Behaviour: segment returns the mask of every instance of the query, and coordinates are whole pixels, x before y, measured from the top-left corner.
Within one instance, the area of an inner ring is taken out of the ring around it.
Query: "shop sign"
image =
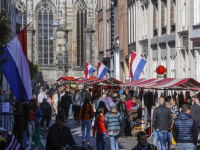
[[[158,75],[162,75],[166,72],[166,68],[163,66],[161,65],[157,67],[156,70],[156,71]]]

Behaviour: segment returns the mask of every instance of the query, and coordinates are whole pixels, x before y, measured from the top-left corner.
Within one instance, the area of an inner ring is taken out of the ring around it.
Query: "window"
[[[85,65],[85,54],[86,56],[85,47],[85,41],[84,32],[87,22],[87,8],[85,2],[82,0],[80,0],[77,4],[77,66],[81,66]]]
[[[195,50],[195,79],[200,82],[200,50]]]
[[[195,24],[196,25],[200,24],[200,1],[198,0],[194,0],[194,16],[195,22],[194,20]]]
[[[170,9],[170,24],[174,24],[175,14],[175,4],[174,0],[171,0],[170,6],[171,4]]]
[[[37,21],[38,41],[38,64],[45,65],[53,65],[53,41],[50,41],[49,38],[53,36],[53,28],[51,25],[53,22],[53,10],[54,10],[52,5],[46,1],[42,2],[41,2],[38,8],[37,13],[38,21]],[[26,23],[26,18],[25,20],[26,14],[23,15],[24,21],[23,19],[24,26]]]
[[[111,5],[110,2],[110,0],[106,0],[107,4],[105,5],[107,5],[107,9],[109,9]]]
[[[153,29],[156,29],[158,25],[157,23],[158,19],[157,20],[158,12],[158,4],[157,3],[153,5]]]
[[[175,56],[171,56],[171,78],[176,78],[175,65],[175,59],[176,57]]]
[[[106,43],[107,41],[107,45],[106,49],[109,49],[110,47],[110,41],[111,37],[110,30],[110,22],[111,21],[107,20],[107,38]]]
[[[167,58],[166,57],[162,57],[161,60],[161,65],[165,67],[166,69],[167,67]]]
[[[4,10],[6,10],[6,0],[1,0],[1,8]]]
[[[163,1],[161,3],[161,27],[165,26],[166,24],[166,6],[167,2]]]

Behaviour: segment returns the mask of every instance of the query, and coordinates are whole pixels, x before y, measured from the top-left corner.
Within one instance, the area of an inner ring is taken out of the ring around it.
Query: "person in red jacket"
[[[106,127],[105,129],[104,118],[106,116],[102,115],[104,114],[104,108],[99,108],[98,111],[98,116],[96,117],[93,131],[93,137],[95,137],[95,133],[97,129],[97,133],[96,140],[97,150],[104,150],[104,143],[106,138],[107,132]]]
[[[90,135],[91,124],[91,120],[94,116],[94,113],[93,108],[90,103],[90,101],[87,97],[84,101],[84,103],[80,110],[78,125],[79,125],[81,120],[82,120],[82,143],[84,146],[85,142],[86,144],[90,150],[91,149],[93,148],[89,145]],[[85,126],[88,129],[86,130],[85,130]],[[85,132],[86,131],[86,134]]]
[[[137,99],[134,95],[131,100],[126,102],[126,106],[128,111],[130,111],[132,107],[135,107],[136,105]]]

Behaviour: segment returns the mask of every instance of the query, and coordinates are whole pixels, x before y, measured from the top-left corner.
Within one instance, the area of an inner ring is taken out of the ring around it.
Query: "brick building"
[[[36,78],[33,82],[40,82],[47,81],[50,83],[55,82],[55,80],[62,76],[69,76],[78,77],[85,76],[86,61],[89,61],[93,66],[97,66],[98,48],[98,25],[97,6],[97,2],[90,0],[17,0],[16,6],[22,14],[22,21],[24,26],[28,23],[32,22],[28,28],[27,33],[28,45],[28,59],[34,63],[41,65],[41,72]],[[60,24],[59,28],[51,25],[56,22]]]

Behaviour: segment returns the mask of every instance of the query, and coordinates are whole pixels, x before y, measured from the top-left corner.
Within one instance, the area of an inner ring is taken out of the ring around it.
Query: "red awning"
[[[89,84],[96,84],[103,83],[101,84],[111,85],[115,86],[119,84],[122,84],[122,82],[114,78],[106,78],[102,79],[99,79],[95,81],[88,83]]]
[[[144,78],[136,80],[133,81],[120,84],[117,86],[127,86],[131,84],[137,83],[142,81],[146,79]]]
[[[152,78],[154,79],[150,79],[144,80],[141,82],[129,85],[130,86],[138,87],[141,88],[145,88],[146,86],[155,84],[160,82],[164,80],[165,79],[160,79]]]
[[[89,80],[84,78],[76,80],[75,79],[73,83],[81,83],[87,81],[94,80],[95,79],[96,81],[97,77],[93,76],[89,77]]]
[[[195,80],[191,78],[167,78],[163,80],[163,81],[153,85],[146,86],[147,88],[158,89],[162,89],[166,88],[174,90],[172,89],[181,89],[179,90],[183,89],[188,90],[186,89],[193,90],[198,90],[196,89],[200,88],[200,83]]]
[[[61,77],[55,81],[59,81],[63,78],[64,81],[70,81],[75,79],[77,78],[71,77]]]

